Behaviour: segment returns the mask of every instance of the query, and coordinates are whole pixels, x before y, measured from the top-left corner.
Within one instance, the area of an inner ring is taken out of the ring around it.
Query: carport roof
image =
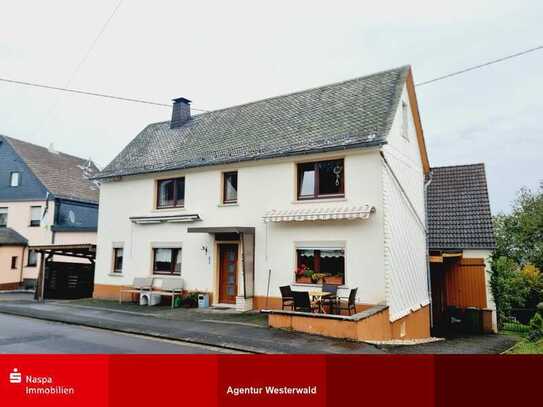
[[[80,257],[92,259],[95,259],[96,255],[96,245],[88,243],[89,244],[76,244],[54,245],[42,245],[30,246],[29,248],[38,252],[54,255],[59,255],[73,257]]]

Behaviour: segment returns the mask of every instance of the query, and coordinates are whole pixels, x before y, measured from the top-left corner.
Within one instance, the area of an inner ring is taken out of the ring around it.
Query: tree
[[[499,321],[508,316],[512,308],[521,307],[533,308],[543,300],[543,278],[539,270],[543,270],[543,181],[538,190],[534,192],[526,188],[521,189],[518,197],[513,204],[513,208],[511,214],[500,214],[494,217],[494,227],[496,239],[496,249],[493,255],[492,265],[491,288],[497,308]]]
[[[525,265],[530,263],[540,270],[543,270],[543,180],[538,189],[534,192],[526,188],[521,189],[518,197],[513,204],[513,209],[511,214],[499,214],[494,219],[494,227],[496,239],[496,244],[495,259],[504,256],[514,260],[518,265]]]

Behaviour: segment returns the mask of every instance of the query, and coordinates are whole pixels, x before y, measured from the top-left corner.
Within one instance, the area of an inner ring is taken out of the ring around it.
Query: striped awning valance
[[[263,217],[263,222],[280,222],[303,221],[330,220],[342,220],[365,219],[369,218],[370,214],[376,211],[374,207],[367,204],[366,205],[350,207],[336,207],[302,208],[282,210],[269,210]]]

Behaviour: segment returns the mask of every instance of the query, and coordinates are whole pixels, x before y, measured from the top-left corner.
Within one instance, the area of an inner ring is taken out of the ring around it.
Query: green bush
[[[528,335],[528,340],[535,342],[542,338],[543,338],[543,317],[538,311],[532,318],[530,321],[529,327],[530,329]]]

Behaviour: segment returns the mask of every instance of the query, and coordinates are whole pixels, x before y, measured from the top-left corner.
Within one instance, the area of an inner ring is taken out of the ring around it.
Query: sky
[[[400,1],[208,1],[124,0],[98,39],[94,41],[120,0],[73,1],[0,1],[0,77],[155,101],[169,104],[172,98],[183,96],[193,101],[193,108],[212,110],[374,73],[407,64],[412,65],[415,82],[420,82],[543,44],[543,4],[540,0]],[[536,188],[543,177],[542,153],[543,149],[543,50],[416,89],[431,166],[485,162],[493,213],[507,212],[520,187]],[[0,82],[0,134],[47,146],[53,143],[56,150],[91,159],[105,167],[148,123],[170,120],[171,108],[110,100],[9,84]]]

